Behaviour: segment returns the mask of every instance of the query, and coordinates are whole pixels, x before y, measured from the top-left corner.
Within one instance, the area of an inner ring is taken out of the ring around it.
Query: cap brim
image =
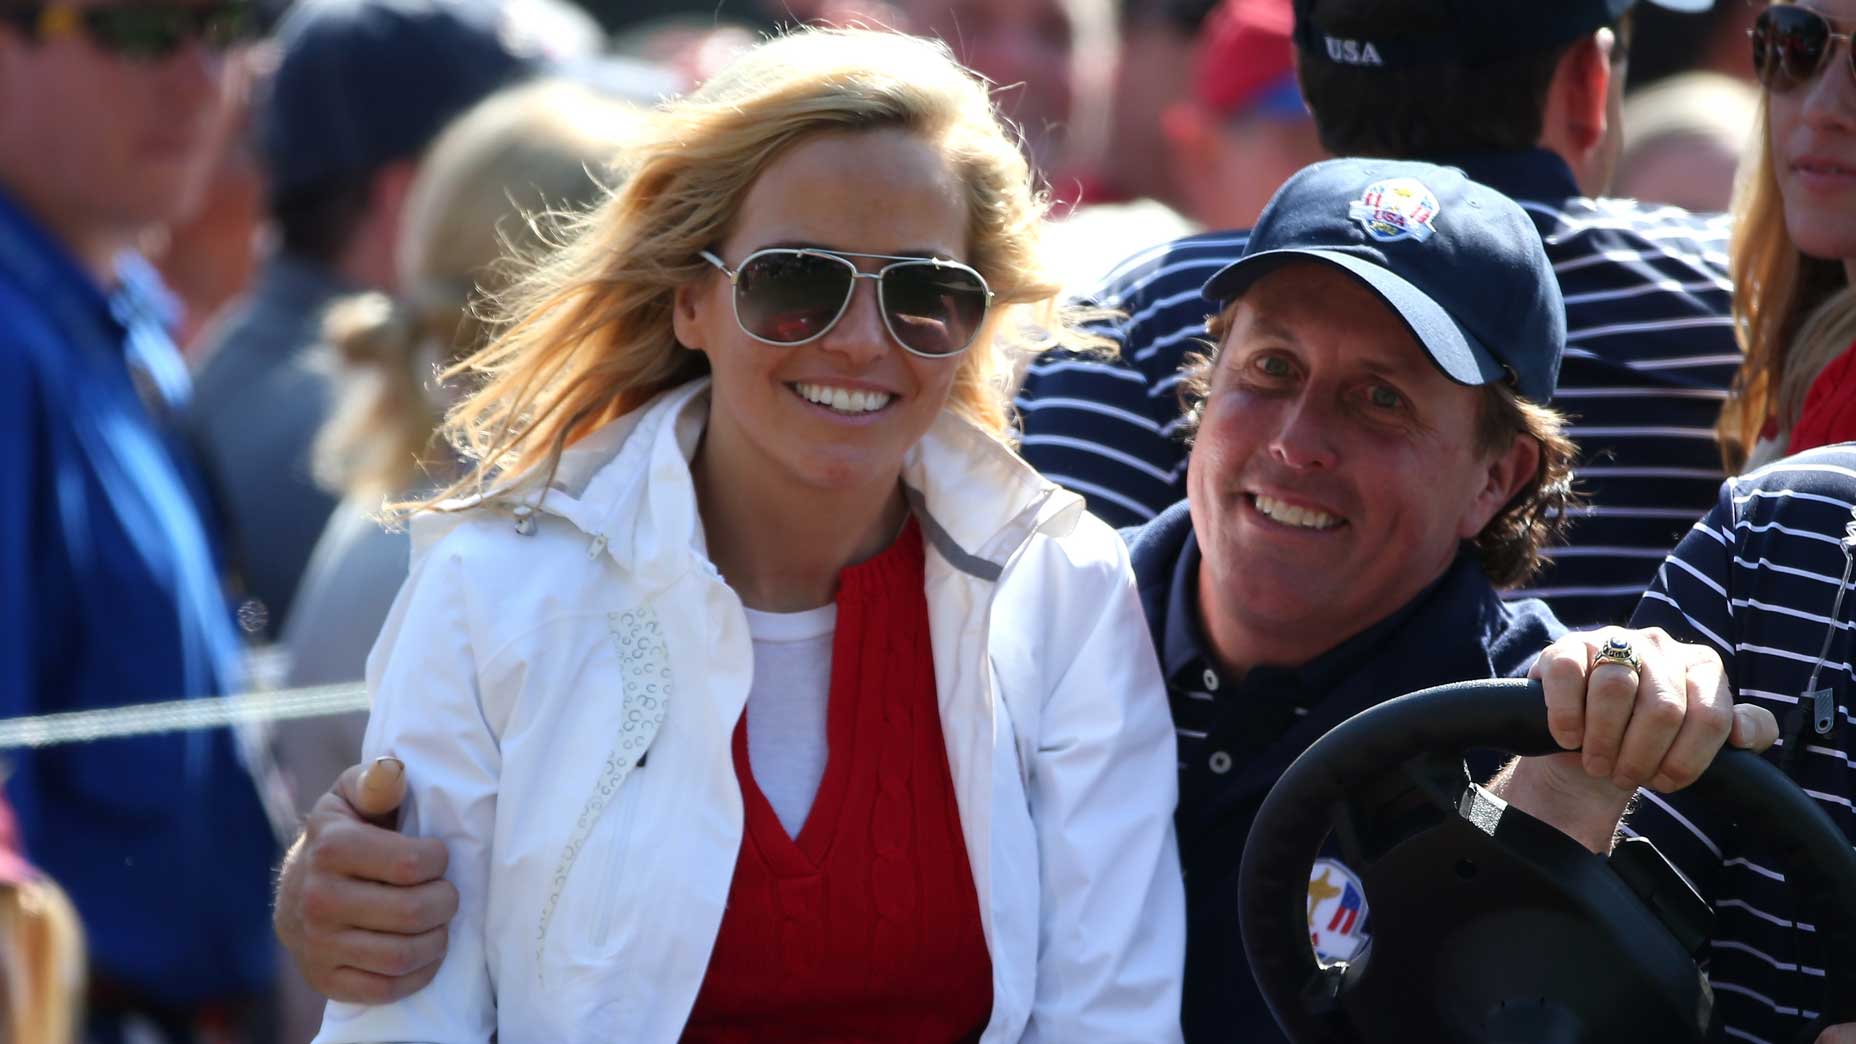
[[[1261,252],[1241,258],[1215,273],[1204,286],[1204,297],[1223,304],[1241,294],[1259,279],[1288,263],[1305,260],[1323,261],[1349,274],[1370,289],[1398,315],[1443,374],[1459,384],[1473,386],[1508,380],[1512,372],[1425,293],[1387,268],[1346,252],[1315,249],[1284,249]]]

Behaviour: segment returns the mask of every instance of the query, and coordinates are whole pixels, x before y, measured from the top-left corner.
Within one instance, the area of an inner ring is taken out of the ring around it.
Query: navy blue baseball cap
[[[1356,4],[1346,29],[1323,24],[1318,12],[1319,0],[1294,0],[1296,41],[1304,53],[1338,64],[1369,68],[1386,67],[1397,68],[1451,62],[1477,66],[1526,53],[1548,50],[1617,21],[1636,4],[1636,0],[1431,0],[1439,20],[1451,28],[1446,32],[1405,29],[1396,13],[1385,14],[1382,25],[1360,25]],[[1649,0],[1657,6],[1688,13],[1709,10],[1715,0]]]
[[[540,21],[517,5],[499,0],[297,0],[277,31],[278,65],[257,108],[257,127],[274,197],[350,175],[365,174],[386,163],[418,155],[451,120],[499,88],[538,71],[556,55],[549,50],[573,32]],[[570,51],[589,46],[573,39]]]
[[[1452,168],[1417,162],[1370,159],[1336,159],[1306,167],[1285,182],[1262,213],[1241,258],[1218,271],[1204,286],[1203,295],[1222,306],[1238,297],[1261,277],[1289,263],[1315,261],[1338,267],[1374,291],[1402,320],[1436,365],[1450,379],[1469,386],[1505,380],[1524,398],[1544,405],[1554,394],[1566,334],[1563,299],[1534,223],[1517,203]]]

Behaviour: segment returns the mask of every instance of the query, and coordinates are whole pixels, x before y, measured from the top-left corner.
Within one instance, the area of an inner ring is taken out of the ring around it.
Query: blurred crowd
[[[0,356],[37,374],[0,392],[0,718],[357,682],[408,569],[409,538],[379,522],[384,507],[419,500],[461,477],[461,455],[434,435],[460,391],[450,367],[497,332],[482,316],[520,263],[542,256],[627,175],[627,137],[651,105],[688,90],[782,23],[863,24],[934,36],[990,82],[1053,202],[1048,247],[1067,286],[1082,296],[1125,260],[1199,232],[1248,228],[1289,175],[1328,155],[1299,85],[1290,0],[847,0],[732,2],[513,0],[0,0],[0,319],[10,329]],[[270,921],[272,868],[311,805],[360,754],[364,711],[299,720],[6,753],[8,818],[0,821],[0,929],[29,961],[0,964],[0,1041],[303,1042],[314,1033],[321,1005],[277,954]],[[1727,211],[1761,104],[1746,39],[1759,6],[1727,1],[1701,13],[1642,7],[1630,27],[1623,138],[1602,193],[1708,214]],[[1757,411],[1727,434],[1735,466],[1778,453],[1817,373],[1774,372]],[[1839,351],[1855,336],[1846,316],[1817,341]],[[1725,381],[1697,393],[1711,413],[1726,399]],[[1079,486],[1106,518],[1123,503]]]

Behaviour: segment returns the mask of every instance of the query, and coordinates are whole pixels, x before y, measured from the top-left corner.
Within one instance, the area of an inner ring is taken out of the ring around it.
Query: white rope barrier
[[[366,687],[358,682],[296,689],[248,693],[224,697],[190,699],[95,710],[56,713],[22,718],[0,719],[0,751],[238,725],[246,723],[319,717],[369,709]]]

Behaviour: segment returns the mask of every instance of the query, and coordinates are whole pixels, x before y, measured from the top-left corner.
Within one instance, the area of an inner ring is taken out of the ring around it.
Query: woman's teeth
[[[1315,529],[1328,529],[1338,525],[1342,520],[1325,512],[1293,506],[1260,494],[1254,496],[1254,503],[1260,512],[1271,519],[1287,525]]]
[[[799,383],[792,386],[800,396],[811,402],[842,412],[855,414],[873,412],[887,406],[893,397],[890,393],[849,389],[813,384]]]

